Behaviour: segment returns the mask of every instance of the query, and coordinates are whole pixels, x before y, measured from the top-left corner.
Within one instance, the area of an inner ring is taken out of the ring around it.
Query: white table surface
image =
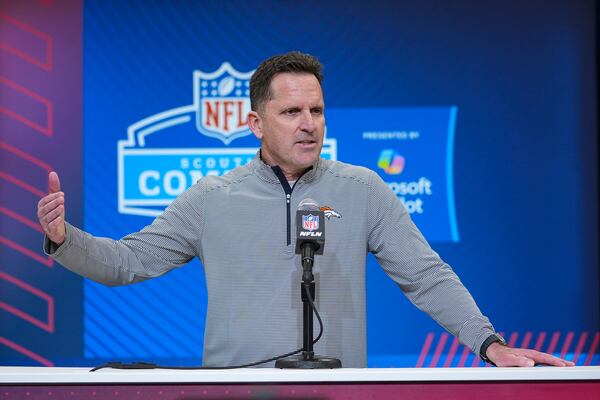
[[[89,368],[15,367],[4,366],[0,368],[0,385],[13,384],[65,384],[116,383],[121,384],[134,383],[266,383],[287,382],[291,383],[314,382],[378,382],[467,381],[501,381],[600,380],[600,366],[580,367],[491,368],[374,368],[358,369],[346,368],[335,370],[284,370],[269,368],[226,370],[125,370],[105,369],[89,373]]]

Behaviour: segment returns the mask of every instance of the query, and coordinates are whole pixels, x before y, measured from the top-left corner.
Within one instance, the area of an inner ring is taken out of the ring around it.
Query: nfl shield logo
[[[302,223],[303,229],[307,230],[312,231],[319,229],[319,217],[311,214],[307,215],[303,215],[302,218]]]
[[[194,71],[194,104],[196,111],[196,127],[204,135],[220,139],[226,146],[234,139],[252,134],[246,124],[246,117],[250,110],[249,89],[249,80],[254,70],[244,73],[238,72],[228,62],[224,62],[216,72],[208,73],[198,70]]]

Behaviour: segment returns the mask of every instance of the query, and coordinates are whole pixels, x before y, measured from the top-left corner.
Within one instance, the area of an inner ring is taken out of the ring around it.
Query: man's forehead
[[[297,96],[306,96],[306,95],[318,97],[322,100],[322,91],[320,83],[314,75],[309,73],[292,73],[287,72],[283,73],[280,73],[274,76],[270,84],[270,100],[282,100]]]

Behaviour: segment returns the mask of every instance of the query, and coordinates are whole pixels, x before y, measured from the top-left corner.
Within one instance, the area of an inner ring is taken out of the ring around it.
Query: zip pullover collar
[[[283,184],[280,177],[284,177],[285,182],[287,182],[280,167],[278,166],[269,166],[263,161],[260,155],[260,149],[253,160],[248,164],[247,164],[251,172],[257,176],[262,180],[272,184]],[[322,160],[319,157],[312,166],[308,168],[306,172],[301,175],[296,182],[301,182],[308,183],[313,181],[320,175],[321,171]]]
[[[319,167],[321,162],[319,157],[315,163],[304,171],[297,179],[291,187],[283,172],[279,166],[269,166],[262,160],[260,150],[259,150],[255,158],[248,164],[251,171],[262,180],[274,184],[280,184],[283,189],[285,195],[286,213],[286,243],[288,247],[292,244],[291,224],[292,214],[291,205],[292,191],[299,182],[309,183],[316,179],[320,171]]]

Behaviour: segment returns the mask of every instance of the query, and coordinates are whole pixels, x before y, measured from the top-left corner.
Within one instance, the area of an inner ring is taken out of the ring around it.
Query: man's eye
[[[294,115],[298,113],[300,111],[297,109],[289,109],[284,112],[284,113],[288,115]]]
[[[324,114],[323,113],[323,109],[319,108],[314,108],[316,109],[312,109],[312,113],[318,115]]]

